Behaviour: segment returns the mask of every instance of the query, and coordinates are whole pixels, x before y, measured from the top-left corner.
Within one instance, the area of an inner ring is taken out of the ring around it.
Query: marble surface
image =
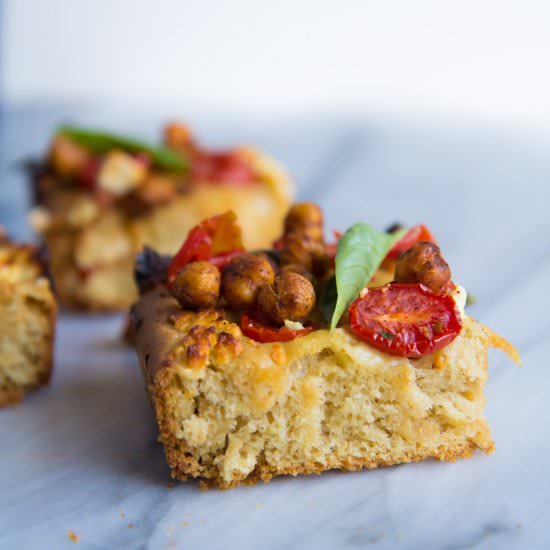
[[[429,461],[366,472],[276,479],[272,483],[222,492],[200,490],[195,483],[171,484],[133,353],[118,342],[122,316],[85,317],[63,314],[59,320],[55,375],[50,388],[32,396],[21,406],[0,411],[0,548],[72,548],[69,531],[76,533],[81,549],[234,548],[292,548],[517,549],[550,548],[550,364],[550,291],[550,215],[550,143],[541,136],[474,128],[421,128],[377,121],[367,124],[335,119],[242,123],[232,118],[216,123],[190,115],[209,142],[257,141],[287,164],[299,183],[299,196],[319,201],[327,211],[328,227],[342,228],[361,219],[381,228],[396,220],[427,223],[436,233],[457,278],[478,300],[469,313],[510,339],[520,350],[525,366],[518,370],[501,353],[492,352],[487,413],[498,450],[492,457],[476,453],[472,459],[450,464]],[[161,114],[114,116],[109,110],[62,107],[3,109],[1,145],[0,221],[19,237],[30,236],[24,224],[25,193],[21,176],[12,168],[17,160],[42,148],[53,123],[66,119],[95,120],[120,128],[152,128]]]

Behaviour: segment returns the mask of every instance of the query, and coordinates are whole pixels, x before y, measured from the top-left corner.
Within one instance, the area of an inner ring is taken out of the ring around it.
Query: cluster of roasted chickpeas
[[[310,316],[316,304],[316,289],[322,282],[330,270],[330,259],[326,252],[322,211],[316,204],[306,202],[293,205],[285,218],[283,237],[280,242],[278,261],[262,252],[243,253],[237,256],[222,270],[207,261],[197,261],[186,264],[177,275],[172,285],[172,292],[184,308],[193,309],[213,308],[222,305],[241,312],[254,310],[267,318],[276,325],[282,325],[286,320],[302,322]],[[442,292],[450,282],[451,272],[437,245],[430,242],[419,242],[402,254],[395,264],[394,281],[404,283],[420,283],[436,292]]]
[[[177,275],[172,285],[172,291],[183,307],[191,309],[208,308],[225,305],[235,311],[246,311],[255,310],[277,325],[282,325],[285,320],[302,322],[309,317],[316,304],[316,293],[314,285],[329,269],[329,258],[325,251],[323,217],[319,207],[311,203],[298,203],[291,208],[285,220],[279,262],[264,253],[244,253],[235,257],[222,271],[209,262],[200,261],[188,263]]]

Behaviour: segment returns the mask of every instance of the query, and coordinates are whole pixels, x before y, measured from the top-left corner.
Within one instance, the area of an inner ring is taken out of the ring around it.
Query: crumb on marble
[[[80,537],[73,531],[72,530],[68,530],[67,535],[70,541],[77,543],[80,541]]]
[[[181,524],[182,527],[187,527],[189,526],[189,522],[187,521],[183,521]]]
[[[129,523],[127,526],[129,529],[134,528],[134,524],[133,523]]]
[[[262,504],[258,502],[255,505],[256,509],[258,509],[262,508]]]

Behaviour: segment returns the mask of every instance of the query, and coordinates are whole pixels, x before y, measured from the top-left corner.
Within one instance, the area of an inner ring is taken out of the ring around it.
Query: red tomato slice
[[[392,248],[387,254],[387,258],[392,259],[398,259],[401,254],[410,248],[415,244],[419,242],[426,241],[436,243],[435,238],[428,228],[423,223],[410,228],[407,232]]]
[[[282,251],[284,248],[284,237],[280,236],[282,237],[280,237],[272,243],[272,248],[277,251]]]
[[[461,316],[452,297],[436,294],[420,284],[391,283],[383,287],[369,290],[365,296],[357,299],[349,308],[351,330],[361,339],[380,350],[393,355],[412,358],[418,358],[436,351],[446,346],[460,333],[462,326]]]
[[[179,272],[187,263],[194,261],[211,261],[221,269],[236,255],[244,251],[241,236],[241,229],[236,223],[236,216],[231,210],[226,213],[208,218],[190,230],[187,238],[180,249],[174,257],[169,267],[168,274],[168,284],[172,283]]]
[[[216,255],[209,259],[210,262],[221,270],[223,270],[230,262],[233,258],[243,253],[244,249],[241,248],[227,253]]]
[[[152,160],[150,156],[145,152],[139,152],[133,155],[136,161],[138,161],[145,169],[149,169],[152,165]]]
[[[90,157],[86,162],[78,175],[79,182],[82,187],[88,190],[93,190],[96,185],[97,175],[99,171],[101,160],[99,157]]]
[[[210,235],[212,239],[212,247],[211,256],[216,256],[237,250],[242,251],[243,249],[241,228],[236,222],[236,214],[231,210],[226,213],[206,219],[200,224]]]
[[[257,181],[256,173],[246,160],[239,155],[237,151],[219,152],[209,152],[201,151],[196,153],[192,163],[191,172],[192,181],[205,181],[213,183],[224,183],[245,184]]]
[[[254,340],[262,343],[271,342],[277,342],[290,341],[298,337],[305,336],[313,331],[313,326],[304,327],[304,329],[295,331],[284,326],[280,327],[271,326],[260,321],[244,313],[241,317],[241,329],[244,335]]]

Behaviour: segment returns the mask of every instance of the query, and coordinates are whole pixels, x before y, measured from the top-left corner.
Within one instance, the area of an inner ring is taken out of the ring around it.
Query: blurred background
[[[548,125],[550,121],[550,83],[548,69],[550,5],[544,1],[497,0],[452,2],[432,1],[313,0],[265,2],[250,0],[219,1],[137,0],[3,0],[2,5],[2,96],[5,102],[62,102],[103,99],[118,105],[148,107],[168,102],[188,110],[196,108],[235,112],[250,116],[302,115],[306,113],[348,112],[354,115],[391,114],[441,114],[473,120],[512,124]]]
[[[0,114],[0,220],[17,237],[32,238],[24,217],[27,206],[25,180],[17,165],[22,159],[42,154],[57,123],[70,121],[155,138],[166,121],[175,118],[189,123],[205,143],[216,146],[251,141],[281,159],[296,180],[299,197],[316,200],[326,208],[329,227],[344,228],[353,221],[367,220],[381,228],[396,220],[428,223],[446,246],[451,261],[464,267],[464,279],[478,262],[495,262],[511,242],[526,240],[545,232],[550,164],[550,32],[550,3],[540,0],[441,1],[297,1],[259,2],[251,0],[220,1],[50,0],[3,0],[0,5]],[[520,256],[536,253],[521,247]],[[494,288],[488,276],[486,291]]]

